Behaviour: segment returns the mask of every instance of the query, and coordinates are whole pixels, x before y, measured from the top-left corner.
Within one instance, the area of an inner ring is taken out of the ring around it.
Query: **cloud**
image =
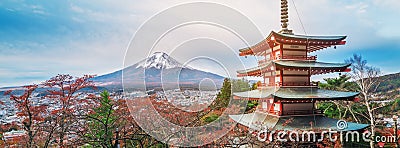
[[[121,68],[126,48],[132,36],[146,20],[163,10],[179,4],[193,2],[189,0],[170,0],[166,1],[152,0],[144,1],[136,0],[130,1],[126,0],[122,1],[91,0],[85,1],[39,1],[35,2],[19,0],[20,1],[0,1],[0,16],[1,20],[0,27],[0,69],[0,80],[7,80],[5,84],[0,82],[0,86],[25,84],[32,82],[41,81],[59,73],[69,73],[78,76],[84,74],[104,74]],[[309,0],[305,1],[295,1],[298,13],[298,17],[291,0],[289,4],[290,26],[298,34],[304,33],[299,16],[308,35],[348,35],[347,46],[340,46],[337,50],[329,49],[321,52],[320,61],[343,62],[336,57],[349,57],[353,53],[363,53],[365,57],[377,56],[367,52],[376,49],[381,50],[373,54],[390,55],[390,50],[379,49],[385,45],[393,51],[399,49],[400,33],[396,24],[400,24],[400,20],[396,19],[400,14],[400,1],[396,0],[337,1],[333,0]],[[278,31],[280,27],[279,18],[279,1],[254,0],[250,1],[233,1],[229,0],[217,1],[207,0],[211,2],[222,4],[237,10],[246,16],[258,26],[265,37],[271,30]],[[234,40],[220,32],[209,29],[193,29],[192,34],[178,33],[167,39],[172,44],[164,47],[174,48],[176,44],[193,37],[192,35],[200,35],[204,36],[212,34],[216,38],[231,46],[235,52],[244,45],[239,44]],[[390,71],[388,67],[392,66],[393,62],[386,64],[378,63],[377,59],[371,59],[371,63],[384,67],[385,71]],[[255,61],[250,59],[244,59],[246,66],[256,66]],[[223,53],[214,53],[216,59],[225,57]],[[140,58],[133,58],[133,62],[141,60]],[[182,51],[182,55],[176,54],[179,58],[185,56]],[[200,66],[204,70],[207,66]],[[185,16],[184,12],[178,15]],[[202,51],[199,47],[197,53]],[[393,58],[389,61],[397,61]]]
[[[364,2],[358,2],[360,3],[356,3],[345,6],[345,8],[353,11],[357,12],[358,14],[365,13],[367,12],[368,4],[367,4]]]

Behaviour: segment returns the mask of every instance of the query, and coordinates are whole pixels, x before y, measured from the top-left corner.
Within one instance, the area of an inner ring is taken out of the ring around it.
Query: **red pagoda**
[[[253,129],[258,130],[262,127],[266,127],[278,130],[283,130],[300,129],[305,130],[318,129],[323,130],[327,129],[338,130],[337,125],[338,120],[330,118],[324,116],[322,111],[317,109],[315,105],[317,101],[335,101],[340,100],[353,101],[359,92],[344,92],[319,89],[317,83],[311,83],[310,76],[335,72],[348,72],[352,69],[348,68],[351,64],[317,62],[317,56],[310,56],[310,53],[323,49],[346,44],[346,36],[319,36],[297,35],[288,29],[288,4],[287,0],[281,0],[281,31],[277,32],[272,31],[267,38],[253,46],[239,50],[241,56],[255,56],[262,57],[257,66],[253,68],[237,71],[239,77],[262,77],[264,80],[261,86],[256,90],[237,93],[233,93],[234,99],[257,100],[260,104],[254,113],[239,115],[229,115],[233,120],[243,125]],[[369,125],[347,122],[347,128],[339,130],[352,131],[365,129]],[[290,119],[291,123],[286,121]]]

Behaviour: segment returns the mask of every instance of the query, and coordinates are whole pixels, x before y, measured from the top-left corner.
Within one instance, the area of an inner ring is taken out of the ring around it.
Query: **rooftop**
[[[281,88],[267,87],[269,88],[249,91],[245,92],[233,93],[233,95],[242,98],[247,98],[252,99],[256,98],[258,99],[272,97],[279,100],[287,99],[292,100],[303,100],[307,99],[324,100],[352,100],[360,93],[356,92],[345,92],[329,90],[320,89],[313,87],[279,87]]]
[[[270,49],[276,45],[282,44],[295,45],[307,45],[307,52],[311,52],[338,45],[344,45],[347,41],[343,41],[348,37],[343,35],[337,36],[319,36],[299,35],[291,34],[279,33],[272,31],[268,36],[268,37],[256,44],[250,47],[244,48],[239,50],[241,56],[252,55],[256,55],[261,56],[262,53],[263,55],[263,51]]]
[[[295,116],[279,117],[268,115],[266,113],[258,112],[253,113],[240,115],[229,115],[233,120],[239,123],[252,129],[259,130],[265,127],[267,128],[271,128],[275,130],[294,130],[298,129],[307,130],[325,130],[329,129],[334,130],[338,130],[337,125],[338,120],[336,119],[326,117],[322,115]],[[347,122],[347,128],[343,129],[343,131],[354,131],[363,129],[368,127],[368,124],[360,124],[351,122]]]

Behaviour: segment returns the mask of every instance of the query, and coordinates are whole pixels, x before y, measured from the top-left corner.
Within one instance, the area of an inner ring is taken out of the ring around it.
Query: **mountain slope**
[[[392,99],[399,98],[400,96],[400,73],[396,73],[394,74],[390,74],[379,77],[379,78],[381,82],[377,89],[377,93],[383,94],[386,98]]]
[[[116,71],[112,73],[99,76],[92,79],[97,85],[106,87],[111,88],[122,88],[122,83],[126,87],[134,89],[142,89],[144,85],[148,89],[160,88],[169,89],[176,89],[180,87],[192,88],[194,89],[198,88],[202,81],[207,80],[214,82],[215,86],[205,86],[208,87],[214,87],[221,88],[224,77],[208,72],[198,70],[185,66],[177,61],[166,54],[161,52],[156,52],[149,57],[133,65],[128,67],[123,70]],[[122,82],[122,75],[124,78],[124,82]]]

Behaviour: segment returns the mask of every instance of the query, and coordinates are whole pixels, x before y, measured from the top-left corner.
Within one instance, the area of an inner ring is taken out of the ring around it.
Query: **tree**
[[[252,90],[256,90],[258,87],[259,86],[262,84],[261,81],[257,81],[257,82],[252,84],[251,89]]]
[[[88,126],[88,130],[84,137],[90,145],[94,146],[95,147],[112,147],[114,137],[113,137],[117,127],[116,128],[115,122],[117,121],[118,117],[114,115],[115,110],[113,109],[118,106],[117,105],[113,100],[112,101],[109,94],[106,90],[99,95],[101,96],[99,100],[100,104],[99,106],[93,109],[93,113],[88,114],[87,117]]]
[[[325,78],[323,79],[327,82],[325,83],[319,83],[319,87],[323,89],[331,90],[346,91],[358,91],[359,89],[356,83],[354,82],[350,82],[351,77],[347,75],[341,75],[337,78]]]
[[[202,121],[207,124],[208,123],[210,123],[218,119],[219,115],[215,114],[216,113],[212,113],[208,115],[206,115],[206,116],[202,118]]]
[[[393,103],[390,108],[391,110],[392,111],[396,111],[400,110],[400,98],[396,98],[393,102]]]
[[[359,122],[359,120],[354,113],[352,107],[355,103],[351,101],[332,101],[330,102],[323,102],[318,104],[319,108],[324,110],[324,113],[330,117],[341,119],[346,117],[349,111],[353,119],[357,122]],[[351,77],[347,75],[341,75],[337,78],[325,78],[323,79],[327,82],[325,83],[319,83],[319,87],[322,89],[332,90],[343,91],[358,91],[359,89],[356,83],[354,82],[350,82]]]
[[[73,130],[79,130],[79,121],[76,117],[84,112],[85,108],[90,108],[90,100],[83,98],[88,94],[82,90],[87,88],[95,89],[93,82],[90,79],[94,77],[93,75],[85,75],[81,77],[74,77],[70,75],[66,74],[60,74],[44,82],[43,84],[47,89],[48,94],[44,97],[56,103],[57,107],[53,108],[50,112],[51,117],[47,120],[48,126],[48,135],[49,135],[46,139],[45,147],[49,146],[50,142],[54,139],[58,139],[58,145],[61,147],[65,147],[69,144],[68,140],[75,136],[77,131]]]
[[[27,136],[26,147],[30,148],[35,147],[37,146],[37,142],[35,142],[35,140],[40,132],[40,127],[45,118],[47,106],[39,104],[36,104],[33,95],[34,91],[38,88],[38,85],[29,85],[22,88],[24,88],[24,92],[22,95],[18,96],[12,94],[12,90],[7,91],[4,95],[10,95],[10,100],[13,100],[15,103],[15,107],[18,109],[17,116],[21,117],[22,128],[27,132]]]
[[[225,77],[223,84],[223,85],[220,91],[217,95],[217,97],[216,99],[211,106],[212,109],[219,109],[227,107],[230,101],[233,92],[242,92],[252,90],[248,81],[243,79],[233,80],[226,78]]]
[[[79,139],[78,145],[83,145],[88,144],[93,147],[116,147],[118,144],[121,147],[150,147],[154,144],[158,144],[158,142],[152,137],[146,134],[141,128],[134,120],[128,108],[127,102],[125,100],[122,96],[114,96],[110,95],[107,91],[103,91],[100,95],[100,97],[96,96],[92,96],[86,99],[93,100],[94,106],[87,114],[79,116],[85,121],[83,125],[84,129],[78,133]]]
[[[370,123],[371,137],[373,140],[375,136],[375,130],[376,124],[375,120],[374,111],[380,108],[385,107],[373,103],[371,102],[374,98],[372,97],[372,93],[375,92],[380,83],[380,79],[379,78],[380,74],[380,70],[376,67],[368,66],[366,60],[362,59],[361,55],[358,55],[354,54],[350,59],[346,60],[347,63],[351,63],[352,72],[350,74],[351,77],[358,86],[359,87],[360,95],[362,98],[362,103],[367,109],[367,115],[360,113],[360,115],[362,115],[368,119]],[[375,143],[371,139],[370,143],[370,147],[373,148]]]
[[[212,107],[213,108],[218,109],[223,108],[228,106],[230,99],[232,91],[232,87],[231,82],[228,78],[225,78],[221,89],[217,96],[216,100],[213,102]]]
[[[251,90],[251,89],[250,85],[248,81],[244,79],[239,79],[235,80],[231,80],[232,90],[232,92],[242,92]]]

